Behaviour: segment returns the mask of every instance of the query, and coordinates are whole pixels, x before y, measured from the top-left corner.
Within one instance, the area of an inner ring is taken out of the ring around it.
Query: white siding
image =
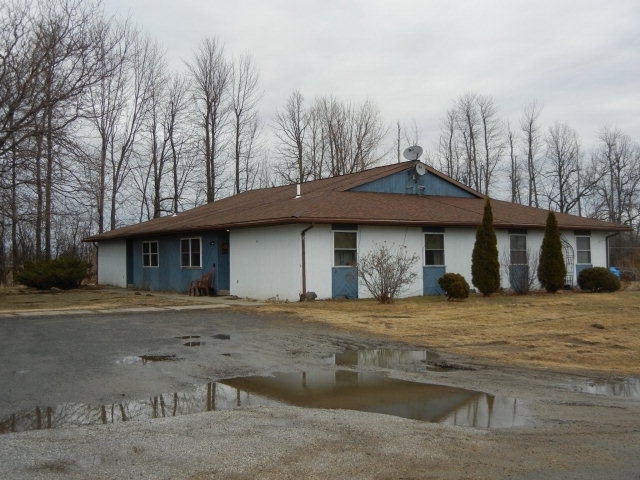
[[[230,232],[230,293],[237,296],[261,299],[276,298],[281,300],[298,301],[301,290],[301,242],[300,233],[304,227],[299,225],[282,226],[241,229]]]
[[[114,240],[112,241],[103,241],[99,243],[98,250],[98,284],[114,286],[125,288],[127,287],[127,283],[126,275],[127,269],[126,240]]]
[[[293,225],[233,230],[230,235],[231,255],[230,293],[237,296],[261,299],[274,298],[297,302],[302,289],[302,244],[301,233],[308,225]],[[402,296],[414,296],[423,294],[424,235],[420,227],[389,227],[360,225],[358,231],[358,257],[365,255],[383,241],[391,247],[406,246],[406,254],[418,256],[414,269],[417,279],[402,292]],[[306,286],[308,292],[314,291],[320,299],[332,297],[333,243],[331,225],[315,225],[305,234],[306,254]],[[446,272],[462,274],[472,288],[471,273],[471,258],[475,240],[475,228],[445,228],[444,237]],[[509,289],[508,269],[510,242],[508,230],[500,229],[496,231],[502,288]],[[591,238],[592,260],[594,266],[606,266],[606,233],[593,232]],[[539,254],[544,232],[542,229],[527,229],[527,247],[532,257]],[[575,236],[573,231],[564,231],[562,236],[575,248]],[[361,299],[372,296],[360,281],[358,294]],[[124,243],[122,247],[122,271],[124,276]]]
[[[332,298],[332,279],[333,251],[331,225],[317,225],[306,232],[306,284],[308,292],[315,292],[320,299]],[[303,291],[300,286],[299,292]]]
[[[424,241],[421,228],[413,227],[390,227],[368,226],[360,226],[358,240],[358,256],[359,258],[375,249],[377,245],[386,242],[387,246],[393,250],[401,246],[405,246],[407,256],[416,255],[418,258],[412,270],[417,274],[415,281],[410,285],[405,288],[401,294],[404,297],[422,295],[423,291],[423,271],[422,266],[424,262]],[[358,291],[359,298],[370,298],[371,294],[360,281]]]

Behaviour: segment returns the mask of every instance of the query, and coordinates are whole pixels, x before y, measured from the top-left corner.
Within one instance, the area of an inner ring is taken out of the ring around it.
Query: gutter
[[[300,236],[301,234],[301,260],[302,290],[302,294],[301,299],[307,298],[306,297],[307,292],[306,287],[306,241],[305,236],[306,232],[313,228],[314,224],[313,223],[301,231]]]

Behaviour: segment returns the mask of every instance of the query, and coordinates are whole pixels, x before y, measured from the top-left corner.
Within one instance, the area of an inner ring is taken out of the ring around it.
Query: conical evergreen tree
[[[489,198],[487,198],[485,203],[482,223],[478,228],[476,232],[476,238],[472,254],[472,282],[485,297],[497,291],[500,287],[500,265],[498,259],[497,239],[493,225],[493,217]]]
[[[564,285],[566,273],[566,268],[562,252],[560,233],[554,212],[549,212],[546,223],[544,235],[540,253],[537,275],[541,285],[547,292],[554,293]]]

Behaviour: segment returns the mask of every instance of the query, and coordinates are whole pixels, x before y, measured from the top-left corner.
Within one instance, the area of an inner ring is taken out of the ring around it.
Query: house
[[[471,283],[471,255],[475,240],[475,231],[482,219],[485,196],[416,160],[374,168],[353,174],[292,185],[249,191],[180,213],[113,230],[86,238],[98,246],[98,284],[154,290],[187,292],[191,280],[198,279],[216,264],[216,290],[243,297],[297,300],[302,292],[315,292],[319,298],[353,298],[370,296],[358,279],[355,265],[358,257],[370,251],[380,242],[403,247],[421,259],[415,266],[418,279],[403,292],[404,296],[440,294],[437,280],[447,271],[461,274]],[[510,273],[526,267],[530,252],[539,252],[548,211],[493,199],[491,203],[503,272],[501,281],[504,288],[510,288]],[[580,270],[592,266],[607,266],[608,238],[629,228],[617,224],[566,214],[557,214],[567,268],[567,285],[574,285]]]

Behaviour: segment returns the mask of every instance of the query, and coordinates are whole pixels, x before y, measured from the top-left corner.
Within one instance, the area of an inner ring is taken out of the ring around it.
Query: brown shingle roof
[[[482,220],[484,199],[482,195],[430,168],[429,173],[440,177],[473,194],[476,198],[469,198],[348,191],[353,188],[401,171],[411,169],[415,162],[405,162],[371,169],[363,172],[304,183],[301,186],[301,196],[296,199],[296,185],[292,185],[249,191],[189,210],[173,216],[164,217],[125,227],[89,237],[84,241],[92,241],[145,236],[292,223],[349,223],[391,225],[477,226]],[[544,228],[548,211],[497,200],[491,200],[495,228]],[[613,231],[623,231],[629,228],[616,224],[565,214],[556,214],[560,229],[583,229]]]

